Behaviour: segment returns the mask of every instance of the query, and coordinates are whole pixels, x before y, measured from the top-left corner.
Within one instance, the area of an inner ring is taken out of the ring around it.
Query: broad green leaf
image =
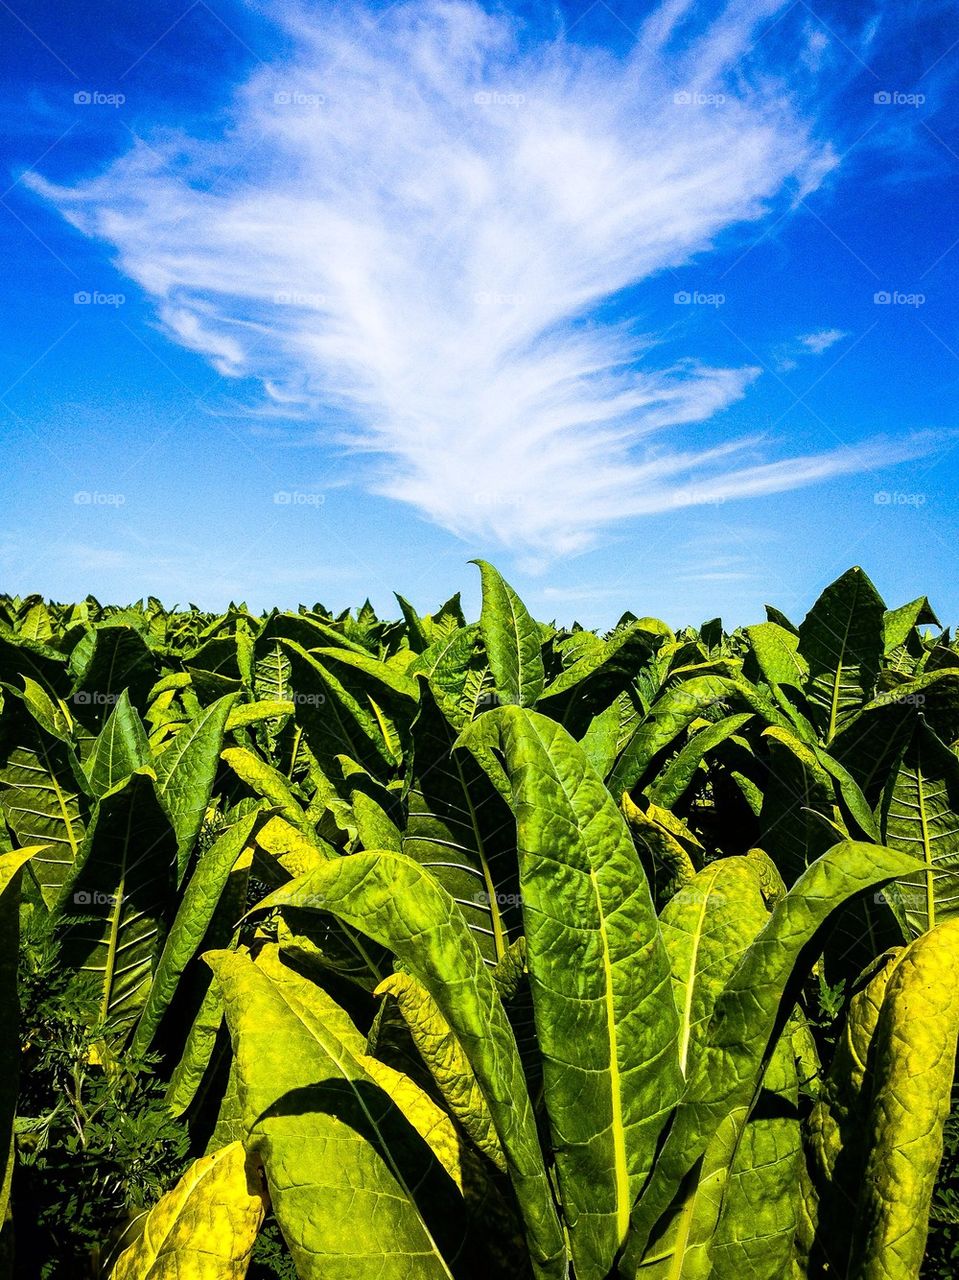
[[[5,1221],[8,1209],[14,1160],[13,1143],[14,1123],[18,1094],[20,1063],[20,1044],[18,1034],[20,1011],[17,982],[19,953],[19,890],[21,868],[44,847],[34,846],[0,853],[0,1019],[5,1030],[0,1049],[0,1225]]]
[[[145,769],[134,774],[120,787],[101,798],[85,836],[73,875],[62,894],[59,909],[64,917],[64,955],[67,963],[91,976],[99,995],[100,1016],[119,1030],[135,1019],[147,998],[154,964],[163,940],[166,914],[175,883],[176,841],[172,826],[155,796],[153,772]]]
[[[799,638],[797,634],[784,628],[773,621],[767,622],[744,628],[752,653],[762,678],[770,685],[779,684],[789,685],[802,690],[809,670],[805,659],[799,655]]]
[[[128,695],[125,689],[114,706],[106,723],[93,743],[84,765],[93,795],[99,798],[119,785],[133,773],[151,765],[153,761],[141,719],[130,703]]]
[[[868,1151],[862,1183],[850,1277],[860,1280],[900,1280],[918,1276],[925,1249],[932,1192],[942,1153],[943,1124],[949,1112],[959,1030],[959,921],[952,918],[916,939],[899,958],[885,991],[873,1046],[870,1116],[866,1132]]]
[[[274,1210],[302,1280],[403,1280],[414,1275],[425,1280],[450,1280],[451,1273],[424,1215],[429,1191],[437,1192],[436,1172],[429,1178],[429,1156],[394,1105],[356,1061],[327,1021],[308,1014],[289,992],[243,954],[216,951],[206,956],[221,986],[233,1043],[248,1147],[263,1159]]]
[[[29,609],[21,621],[18,630],[21,637],[41,643],[53,640],[54,634],[50,613],[41,599]]]
[[[328,912],[392,950],[433,997],[470,1060],[500,1139],[523,1219],[535,1272],[544,1279],[565,1277],[565,1250],[540,1150],[530,1101],[514,1036],[495,985],[458,906],[427,870],[403,855],[384,851],[359,853],[330,862],[266,897],[257,907],[261,910],[285,904]]]
[[[69,702],[71,713],[82,727],[82,732],[92,738],[99,732],[122,693],[126,690],[134,707],[146,706],[149,691],[157,681],[159,673],[158,659],[137,629],[125,623],[111,622],[96,625],[77,644],[70,655],[69,668],[75,679]]]
[[[111,1273],[111,1280],[243,1280],[268,1203],[267,1193],[259,1184],[259,1172],[238,1141],[194,1162],[173,1189],[158,1202],[148,1214],[141,1238],[122,1253]]]
[[[647,806],[653,812],[643,812],[625,792],[621,801],[622,810],[640,855],[655,903],[665,903],[695,876],[696,870],[689,853],[674,833],[654,816],[661,811],[654,805]]]
[[[669,957],[676,1004],[680,1016],[679,1047],[680,1066],[687,1077],[693,1073],[705,1041],[706,1033],[715,1002],[751,942],[769,919],[763,899],[758,869],[747,858],[736,857],[713,861],[675,894],[663,909],[660,919],[663,942]]]
[[[799,628],[799,653],[809,666],[807,697],[818,710],[818,718],[828,745],[845,722],[873,696],[883,649],[884,605],[874,586],[859,567],[851,569],[825,589]]]
[[[269,802],[288,823],[304,832],[308,824],[303,806],[293,791],[289,780],[272,765],[254,752],[244,747],[226,747],[220,755],[238,777],[257,794]]]
[[[520,925],[520,917],[513,822],[509,808],[468,753],[452,750],[457,737],[438,709],[430,690],[424,690],[413,730],[413,769],[408,801],[408,820],[401,838],[401,851],[428,869],[458,903],[484,957],[492,963],[502,958]]]
[[[939,625],[938,619],[929,604],[927,597],[922,596],[894,610],[886,610],[883,622],[884,652],[887,656],[904,643],[914,628],[920,625]]]
[[[763,792],[760,826],[762,847],[772,858],[787,884],[793,884],[808,865],[836,843],[836,838],[823,818],[833,821],[839,816],[835,801],[835,784],[812,748],[788,731],[774,726],[765,730],[762,737],[769,753],[769,773]]]
[[[913,936],[959,914],[959,760],[919,717],[903,751],[897,771],[890,773],[882,806],[883,843],[922,860],[923,870],[897,883],[907,922]]]
[[[544,1072],[544,1093],[576,1274],[583,1280],[605,1278],[627,1232],[630,1209],[651,1168],[658,1140],[683,1086],[677,1051],[679,1024],[671,987],[669,960],[661,938],[648,884],[624,819],[579,746],[561,726],[541,715],[512,706],[490,711],[479,723],[494,728],[513,793],[527,961]],[[470,745],[470,729],[461,740]]]
[[[877,804],[890,771],[896,768],[904,740],[911,734],[920,713],[933,731],[947,745],[953,745],[959,733],[959,670],[937,670],[919,676],[878,695],[838,734],[830,752],[853,776],[870,804]]]
[[[55,702],[41,685],[28,676],[23,676],[22,700],[39,725],[47,732],[63,741],[69,741],[72,729],[72,719],[64,702],[60,698]]]
[[[89,806],[86,780],[70,748],[42,731],[34,721],[22,713],[15,715],[16,705],[11,699],[3,710],[0,726],[3,730],[4,747],[0,760],[0,805],[7,825],[21,846],[45,845],[31,864],[30,873],[38,885],[45,904],[49,907],[55,903],[72,870],[83,841]]]
[[[29,676],[53,694],[65,695],[69,687],[69,679],[62,654],[52,646],[17,635],[5,624],[0,621],[0,682],[20,686],[25,676]]]
[[[179,1062],[174,1070],[165,1094],[165,1101],[172,1115],[180,1116],[188,1109],[195,1097],[213,1056],[217,1036],[223,1022],[223,1004],[219,986],[214,982],[208,986],[189,1030]]]
[[[422,985],[409,974],[397,972],[380,984],[373,993],[377,996],[391,996],[397,1003],[417,1048],[450,1110],[480,1150],[505,1172],[506,1163],[487,1105],[468,1058],[436,1003]]]
[[[459,627],[439,639],[411,663],[407,674],[426,677],[433,697],[450,725],[459,731],[496,699],[492,676],[478,625]]]
[[[648,714],[637,727],[616,761],[608,781],[609,790],[616,796],[632,790],[641,779],[655,756],[673,742],[705,710],[718,704],[726,706],[726,701],[734,691],[732,682],[721,676],[701,675],[670,685],[654,703]]]
[[[652,801],[665,808],[672,808],[686,791],[706,756],[728,738],[738,733],[752,718],[752,712],[746,712],[724,718],[701,729],[692,736],[680,752],[647,788],[647,793]]]
[[[367,1053],[365,1039],[342,1007],[320,986],[308,980],[283,963],[279,949],[268,945],[257,954],[256,965],[282,992],[283,998],[306,1025],[318,1025],[335,1036],[346,1055],[381,1088],[403,1114],[433,1153],[459,1191],[463,1193],[470,1175],[468,1170],[469,1156],[461,1137],[449,1115],[408,1076]]]
[[[539,628],[514,590],[491,564],[482,560],[474,560],[480,570],[482,582],[482,604],[480,628],[492,671],[497,694],[502,702],[532,707],[543,692],[545,680]]]
[[[332,772],[336,755],[347,755],[377,777],[399,765],[402,753],[397,748],[397,735],[403,746],[401,724],[411,718],[418,690],[416,683],[390,666],[368,656],[341,649],[319,649],[309,653],[290,640],[282,642],[291,666],[290,680],[298,717],[320,766]]]
[[[803,951],[836,908],[855,895],[916,869],[914,860],[895,851],[852,841],[838,844],[811,865],[776,906],[768,922],[744,954],[715,1005],[696,1076],[691,1079],[659,1159],[650,1184],[635,1210],[628,1253],[634,1265],[641,1256],[654,1223],[670,1202],[725,1115],[740,1107],[751,1108],[757,1095],[778,1017],[788,1011],[781,1008],[786,986]]]
[[[177,835],[178,851],[178,881],[182,881],[211,796],[227,721],[235,700],[233,695],[227,695],[212,704],[180,729],[173,741],[158,755],[156,763],[157,794],[172,822]]]
[[[295,706],[292,702],[284,700],[261,700],[255,702],[237,705],[230,711],[225,727],[226,732],[294,714]]]
[[[267,871],[267,883],[282,883],[312,870],[330,857],[337,856],[336,851],[318,837],[309,837],[298,827],[278,816],[270,819],[256,834],[256,845],[268,855],[271,866]],[[258,860],[258,866],[262,869],[262,860]]]
[[[895,947],[876,960],[859,979],[847,1007],[846,1014],[823,1087],[805,1126],[809,1173],[806,1197],[809,1219],[804,1222],[798,1243],[804,1266],[815,1271],[825,1267],[831,1275],[844,1276],[848,1270],[864,1161],[864,1137],[870,1104],[871,1074],[867,1075],[872,1043],[888,985],[904,949]]]
[[[587,732],[595,717],[630,689],[637,671],[644,667],[657,647],[673,638],[669,627],[653,619],[642,619],[618,630],[604,640],[588,632],[577,633],[571,640],[578,643],[575,649],[567,642],[562,651],[564,659],[579,650],[578,655],[547,686],[537,702],[537,709],[562,723],[577,739]],[[584,648],[583,637],[589,637],[592,643]]]
[[[799,1094],[796,1062],[790,1036],[784,1035],[776,1045],[756,1104],[745,1124],[738,1125],[737,1141],[731,1155],[723,1193],[720,1217],[708,1249],[711,1265],[709,1280],[741,1280],[748,1276],[778,1277],[787,1275],[799,1212],[797,1187],[803,1156],[799,1111]]]
[[[236,862],[248,848],[261,815],[256,811],[229,828],[203,853],[187,883],[161,953],[146,1002],[138,1020],[132,1042],[132,1052],[148,1050],[165,1012],[174,996],[181,974],[200,946]]]

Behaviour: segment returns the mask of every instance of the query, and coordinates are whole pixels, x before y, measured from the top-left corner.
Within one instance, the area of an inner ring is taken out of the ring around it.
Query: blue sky
[[[951,5],[603,4],[248,5],[221,0],[140,5],[0,4],[0,245],[7,267],[0,319],[0,470],[5,480],[0,556],[3,590],[123,600],[156,593],[169,602],[348,605],[365,597],[390,612],[394,587],[426,610],[459,588],[476,609],[475,555],[495,560],[540,616],[609,626],[626,607],[682,624],[720,613],[731,623],[757,620],[767,599],[799,617],[824,585],[853,562],[865,566],[891,605],[926,591],[946,622],[959,620],[955,551],[959,521],[959,239],[956,8]]]

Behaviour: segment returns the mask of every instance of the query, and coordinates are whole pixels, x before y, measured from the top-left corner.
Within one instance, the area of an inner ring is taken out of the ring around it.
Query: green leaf
[[[258,1170],[250,1165],[242,1145],[238,1141],[194,1162],[176,1185],[149,1211],[141,1238],[121,1254],[109,1280],[185,1280],[186,1276],[204,1280],[244,1280],[255,1241],[266,1212],[268,1197],[258,1184]]]
[[[267,699],[235,706],[230,712],[224,728],[227,732],[291,715],[295,712],[295,704],[285,700],[273,700]]]
[[[897,609],[885,611],[883,623],[884,652],[887,656],[906,641],[913,629],[919,625],[940,625],[938,619],[930,606],[926,596],[922,596]]]
[[[302,1280],[401,1280],[414,1275],[425,1280],[450,1280],[451,1274],[424,1216],[430,1184],[436,1186],[435,1174],[424,1188],[409,1175],[422,1179],[430,1169],[422,1149],[391,1102],[354,1059],[328,1020],[315,1016],[291,995],[289,985],[278,983],[243,954],[216,951],[206,956],[221,986],[234,1047],[247,1144],[263,1159],[274,1210]],[[417,1189],[425,1202],[417,1203]]]
[[[254,830],[262,815],[257,811],[227,829],[201,857],[186,886],[160,956],[146,1002],[138,1020],[131,1045],[132,1053],[148,1051],[165,1012],[174,996],[181,974],[200,946],[236,862],[250,845]]]
[[[865,1138],[868,1146],[857,1217],[857,1230],[849,1276],[861,1280],[900,1280],[918,1276],[925,1249],[931,1199],[942,1152],[942,1127],[949,1112],[959,1030],[959,920],[951,919],[915,940],[900,957],[887,986],[874,1038],[870,1117]]]
[[[64,916],[64,955],[67,963],[90,975],[99,993],[100,1017],[120,1030],[135,1019],[146,1000],[155,960],[162,943],[166,914],[173,892],[176,863],[176,838],[168,819],[156,797],[152,772],[146,769],[133,774],[122,786],[102,797],[88,828],[73,876],[61,897],[59,909]]]
[[[426,677],[433,697],[449,724],[459,731],[496,697],[485,649],[481,643],[478,625],[459,627],[440,638],[410,665],[408,675]]]
[[[532,707],[543,692],[545,680],[540,631],[516,593],[491,564],[482,560],[473,560],[481,571],[482,589],[482,604],[480,628],[492,671],[497,694],[502,702]]]
[[[702,675],[679,681],[663,691],[653,704],[648,714],[637,727],[616,761],[608,781],[609,790],[617,796],[626,791],[631,791],[641,779],[655,756],[674,741],[684,730],[708,708],[725,702],[735,690],[728,678],[712,675]]]
[[[752,655],[763,679],[770,685],[783,684],[803,689],[808,672],[808,666],[805,660],[799,653],[799,636],[795,633],[771,621],[744,628],[750,646]]]
[[[332,773],[337,755],[347,755],[377,777],[401,763],[405,723],[412,718],[418,689],[416,683],[383,662],[343,649],[318,649],[310,654],[292,641],[284,641],[284,650],[289,660],[298,720],[321,767]]]
[[[255,794],[264,798],[286,821],[304,832],[309,825],[303,806],[292,790],[289,780],[274,767],[254,752],[244,747],[227,747],[222,752],[222,758],[233,771]]]
[[[18,977],[19,945],[20,872],[24,865],[44,847],[33,846],[0,853],[0,1019],[5,1030],[0,1049],[0,1224],[6,1221],[9,1202],[14,1159],[13,1144],[14,1123],[18,1094],[20,1063]]]
[[[745,1125],[736,1124],[737,1138],[728,1166],[720,1216],[708,1251],[712,1265],[708,1280],[740,1280],[747,1276],[779,1277],[788,1275],[799,1211],[797,1188],[803,1158],[797,1069],[791,1038],[785,1034],[776,1045],[755,1107]]]
[[[641,1257],[651,1230],[726,1115],[739,1108],[751,1108],[757,1096],[777,1021],[789,1011],[781,1007],[788,981],[805,948],[837,907],[858,893],[914,870],[915,860],[883,847],[846,841],[833,847],[808,868],[774,909],[769,921],[747,950],[715,1005],[696,1076],[691,1079],[647,1190],[635,1210],[628,1253],[633,1264]]]
[[[670,810],[684,794],[706,756],[728,738],[734,735],[753,718],[751,711],[727,717],[696,732],[678,754],[647,788],[648,797],[658,805]]]
[[[689,853],[675,833],[663,824],[659,816],[667,813],[651,803],[647,812],[643,812],[624,792],[621,807],[641,858],[656,904],[664,904],[696,875],[696,870]]]
[[[804,1266],[814,1274],[823,1268],[839,1277],[847,1275],[865,1157],[864,1136],[869,1114],[872,1075],[866,1071],[873,1054],[871,1048],[887,987],[903,950],[895,947],[877,959],[857,980],[823,1086],[805,1125],[810,1179],[806,1194],[808,1214],[798,1243]]]
[[[769,774],[764,788],[760,822],[762,847],[772,858],[787,884],[793,884],[808,865],[836,843],[836,838],[828,823],[838,818],[834,782],[811,747],[786,730],[774,726],[765,730],[761,738],[769,753]]]
[[[669,957],[679,1018],[679,1063],[686,1077],[693,1075],[705,1042],[708,1024],[717,998],[752,941],[769,919],[763,898],[758,868],[746,858],[736,857],[714,861],[682,887],[664,907],[660,919],[663,941]]]
[[[495,731],[513,794],[527,958],[538,1037],[544,1065],[544,1092],[576,1274],[583,1280],[605,1278],[626,1235],[630,1209],[651,1168],[658,1140],[683,1086],[677,1050],[679,1023],[671,988],[669,964],[645,875],[622,815],[577,743],[555,721],[513,706],[490,711],[478,724]],[[461,740],[469,747],[470,729]]]
[[[452,750],[457,737],[437,708],[431,691],[424,690],[418,715],[413,728],[413,773],[408,799],[408,817],[401,844],[401,851],[428,869],[458,903],[484,957],[492,963],[502,958],[520,924],[513,824],[509,808],[468,753]]]
[[[307,1026],[318,1024],[334,1035],[356,1066],[373,1080],[399,1109],[426,1144],[462,1194],[470,1175],[470,1156],[454,1123],[446,1112],[408,1076],[367,1053],[366,1040],[341,1006],[320,986],[310,981],[283,963],[280,950],[274,946],[266,946],[257,954],[256,965],[279,988],[286,1003]],[[479,1165],[474,1160],[473,1171],[478,1171]]]
[[[39,886],[44,903],[49,907],[54,904],[71,873],[83,841],[88,811],[87,782],[70,748],[42,731],[34,720],[14,714],[16,703],[7,702],[0,723],[4,731],[4,748],[0,763],[0,803],[7,826],[22,846],[45,845],[31,864],[31,874]]]
[[[93,743],[84,765],[93,795],[99,798],[123,783],[134,772],[152,765],[152,757],[141,719],[130,703],[128,695],[125,689],[117,701],[106,723]]]
[[[908,925],[913,937],[959,914],[959,758],[941,742],[920,716],[905,746],[898,768],[890,774],[882,804],[883,843],[922,860],[922,871],[897,882]]]
[[[860,568],[854,566],[824,590],[799,628],[799,653],[809,665],[809,678],[806,688],[807,696],[818,712],[818,719],[828,745],[845,722],[873,697],[883,648],[884,605],[874,586]]]
[[[329,912],[392,950],[433,997],[470,1060],[497,1131],[526,1228],[528,1244],[537,1277],[562,1279],[565,1275],[565,1250],[538,1142],[533,1113],[514,1036],[495,985],[459,908],[428,871],[403,855],[386,851],[359,853],[330,862],[266,897],[257,907],[261,910],[285,904]]]
[[[172,822],[177,835],[178,855],[178,881],[182,881],[211,796],[227,721],[236,697],[231,694],[216,701],[180,729],[174,738],[159,755],[156,762],[157,793]]]
[[[506,1161],[481,1089],[467,1057],[440,1009],[424,987],[409,974],[399,972],[390,976],[376,988],[374,995],[391,997],[396,1000],[416,1047],[450,1110],[479,1149],[505,1172]]]

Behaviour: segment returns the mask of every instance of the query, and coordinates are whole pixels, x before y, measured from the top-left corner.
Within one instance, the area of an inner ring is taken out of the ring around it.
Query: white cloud
[[[805,349],[815,355],[820,355],[848,335],[846,331],[830,328],[799,336],[798,341]]]
[[[760,217],[789,190],[811,190],[834,163],[832,153],[766,67],[749,74],[747,53],[776,2],[732,3],[705,24],[694,8],[672,0],[651,15],[629,57],[534,36],[474,3],[415,0],[378,16],[360,7],[282,11],[294,51],[257,70],[236,93],[222,137],[210,140],[171,130],[143,139],[99,176],[66,188],[29,178],[78,228],[115,246],[121,268],[154,298],[161,323],[175,340],[206,355],[223,375],[259,377],[272,408],[304,417],[328,439],[368,456],[361,476],[366,486],[410,504],[465,539],[495,539],[537,554],[587,547],[607,522],[704,501],[776,492],[877,464],[876,442],[813,456],[765,462],[753,440],[717,438],[711,447],[683,447],[683,427],[706,421],[743,396],[758,370],[651,364],[655,345],[627,325],[608,323],[597,310],[617,293],[704,252],[727,228]],[[898,456],[915,456],[916,444],[898,444]]]

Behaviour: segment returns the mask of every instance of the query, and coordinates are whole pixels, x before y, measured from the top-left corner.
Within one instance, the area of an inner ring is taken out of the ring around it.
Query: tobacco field
[[[719,618],[676,632],[658,619],[628,614],[607,634],[537,622],[494,566],[480,560],[482,615],[468,623],[456,597],[426,616],[398,596],[398,620],[314,607],[257,616],[240,603],[217,615],[149,600],[125,607],[0,596],[0,1056],[0,1276],[180,1280],[651,1280],[903,1280],[959,1274],[959,1107],[953,1107],[959,988],[959,648],[924,597],[890,609],[859,567],[842,574],[797,623],[769,605],[766,619],[727,634]]]

